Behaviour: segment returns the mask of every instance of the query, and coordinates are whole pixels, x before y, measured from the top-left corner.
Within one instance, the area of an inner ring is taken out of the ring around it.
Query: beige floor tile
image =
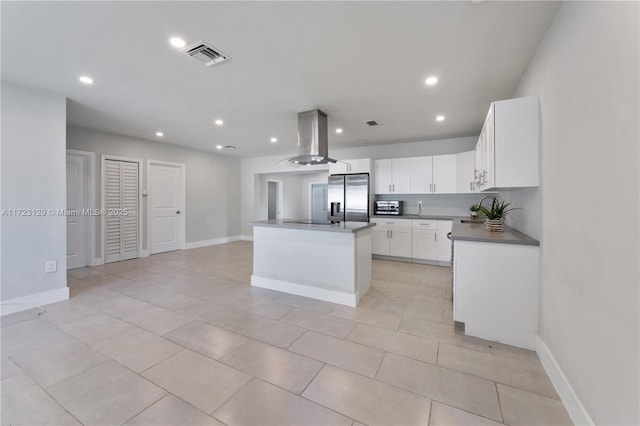
[[[107,314],[117,318],[121,318],[127,315],[135,313],[152,306],[150,304],[131,297],[119,295],[115,297],[103,300],[95,303],[91,306]]]
[[[277,387],[254,378],[213,414],[215,417],[230,425],[280,426],[329,425],[351,425],[352,420],[328,409]]]
[[[128,323],[99,312],[93,315],[88,316],[72,322],[61,324],[60,327],[67,333],[77,338],[90,345],[96,343],[114,336],[130,329],[132,326]]]
[[[325,335],[311,331],[308,331],[300,338],[295,343],[290,346],[289,350],[350,371],[370,377],[374,377],[379,366],[384,356],[384,352],[377,349]]]
[[[397,330],[402,320],[402,316],[364,308],[354,308],[341,305],[337,305],[329,314],[331,315],[355,321],[393,330]]]
[[[456,332],[453,324],[445,324],[438,322],[418,318],[404,317],[399,327],[399,331],[415,335],[434,339],[447,342],[456,342],[460,339]]]
[[[194,320],[187,316],[181,315],[166,309],[155,306],[150,307],[142,310],[125,316],[121,319],[125,321],[138,326],[142,328],[158,335],[163,335],[180,327],[187,323],[188,323]]]
[[[392,314],[399,315],[403,315],[405,310],[408,306],[408,302],[403,302],[386,298],[376,298],[376,300],[369,308],[380,311],[385,312]]]
[[[275,300],[278,302],[286,304],[300,308],[305,309],[313,310],[322,313],[327,313],[337,305],[327,302],[296,295],[290,294],[284,294]]]
[[[103,289],[90,285],[80,287],[71,287],[69,292],[70,300],[76,303],[83,303],[88,304],[120,295],[116,292],[108,289]]]
[[[448,405],[433,401],[431,407],[431,414],[429,424],[431,426],[497,426],[502,424],[486,418],[452,407]]]
[[[375,297],[382,298],[386,298],[397,301],[406,303],[410,302],[413,297],[413,293],[408,291],[404,289],[395,289],[390,287],[390,286],[384,288],[380,287],[371,287],[369,291],[365,294]]]
[[[0,380],[3,380],[12,376],[22,373],[22,371],[10,358],[3,354],[0,357],[0,368],[1,372],[0,376]]]
[[[508,357],[494,355],[441,342],[438,359],[438,365],[451,369],[463,372],[515,387],[555,399],[559,398],[543,367],[530,362],[522,361]]]
[[[388,352],[375,378],[380,381],[418,394],[498,421],[502,420],[496,389],[493,382],[426,363],[399,356]]]
[[[50,419],[46,425],[55,426],[83,426],[74,416],[68,412],[60,417],[54,419]]]
[[[159,399],[165,394],[163,390],[113,361],[109,361],[92,368],[49,389],[49,393],[67,409],[75,417],[85,424],[121,424]]]
[[[241,372],[209,358],[186,349],[179,353],[144,372],[143,376],[206,413],[210,414],[215,410],[226,400],[249,381],[251,377]]]
[[[292,343],[300,336],[304,333],[305,329],[288,324],[271,320],[261,317],[244,313],[239,311],[231,310],[231,311],[217,317],[209,321],[213,324],[236,332],[249,337],[284,348],[288,347]]]
[[[330,366],[325,366],[303,393],[303,397],[322,405],[370,426],[379,425],[424,425],[428,424],[430,400],[409,392]]]
[[[233,304],[233,307],[245,312],[274,320],[278,320],[290,312],[295,309],[293,306],[261,299],[244,299]]]
[[[132,329],[96,344],[92,347],[102,353],[108,356],[136,372],[141,372],[180,351],[184,348],[156,335],[138,328],[132,328]]]
[[[246,373],[264,380],[297,394],[301,393],[308,384],[322,367],[324,363],[254,340],[250,340],[222,359],[222,362]]]
[[[2,353],[9,356],[20,350],[29,349],[36,351],[43,347],[50,345],[58,341],[64,340],[68,342],[73,342],[77,340],[65,333],[56,326],[41,318],[17,323],[2,328],[1,333]]]
[[[529,392],[528,392],[499,384],[497,385],[505,423],[515,426],[544,425],[552,425],[556,426],[573,424],[561,401],[537,395]]]
[[[359,302],[358,307],[363,308],[371,308],[373,304],[375,304],[378,300],[378,298],[370,296],[366,294],[360,298]]]
[[[29,348],[18,351],[11,355],[12,360],[26,373],[41,386],[46,389],[71,377],[108,360],[109,359],[78,340],[72,341],[64,339],[42,347],[36,351]]]
[[[168,339],[183,346],[215,359],[219,359],[233,351],[247,341],[247,337],[215,326],[198,321],[193,321],[163,336]]]
[[[348,340],[365,345],[370,346],[386,351],[391,352],[422,361],[435,364],[438,352],[438,342],[434,340],[419,337],[395,331],[388,330],[377,327],[364,324],[359,324],[351,333],[348,337]]]
[[[45,306],[45,312],[40,316],[44,319],[54,324],[61,324],[74,321],[99,312],[88,304],[74,301],[76,300],[69,300],[63,301]]]
[[[301,327],[337,337],[344,338],[348,335],[357,323],[349,320],[304,309],[296,309],[282,318],[282,321]]]
[[[41,312],[38,308],[33,308],[11,314],[0,316],[0,325],[2,328],[22,322],[31,320],[36,319],[40,317]]]
[[[169,394],[124,424],[128,426],[173,426],[177,425],[190,426],[220,426],[223,424],[182,401],[174,396]]]
[[[444,311],[446,308],[451,306],[451,302],[445,299],[440,299],[428,297],[420,295],[415,295],[412,301],[408,305],[403,314],[407,317],[412,317],[424,319],[436,322],[442,322]]]
[[[2,425],[12,425],[16,424],[29,425],[46,424],[49,420],[63,416],[67,411],[56,402],[56,401],[31,379],[25,374],[21,373],[10,377],[1,381],[1,401],[0,406]]]

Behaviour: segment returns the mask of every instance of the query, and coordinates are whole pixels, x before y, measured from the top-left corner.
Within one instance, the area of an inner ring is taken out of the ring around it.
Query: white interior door
[[[107,213],[104,217],[104,262],[106,263],[139,257],[139,164],[135,162],[112,160],[105,160],[103,170],[103,207]]]
[[[181,168],[177,166],[151,163],[150,168],[150,177],[151,231],[151,254],[160,253],[180,249],[180,232],[182,224],[183,209],[181,205],[182,196],[181,173]]]
[[[87,217],[82,214],[82,209],[87,208],[88,198],[87,186],[89,182],[88,169],[86,162],[86,157],[75,154],[67,154],[66,161],[67,209],[72,212],[78,212],[78,214],[68,214],[66,218],[67,220],[67,269],[72,269],[89,266]]]

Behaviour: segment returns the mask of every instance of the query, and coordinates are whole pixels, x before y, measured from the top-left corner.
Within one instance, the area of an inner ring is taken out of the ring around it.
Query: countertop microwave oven
[[[379,200],[374,202],[374,214],[379,215],[402,215],[402,207],[403,201],[397,201]]]

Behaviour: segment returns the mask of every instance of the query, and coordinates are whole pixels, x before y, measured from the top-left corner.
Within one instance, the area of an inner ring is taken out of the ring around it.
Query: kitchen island
[[[372,257],[371,228],[376,224],[363,222],[342,222],[335,224],[319,224],[306,221],[284,220],[269,220],[250,223],[254,226],[253,236],[254,244],[253,273],[250,285],[355,307],[361,298],[369,289],[371,277]]]

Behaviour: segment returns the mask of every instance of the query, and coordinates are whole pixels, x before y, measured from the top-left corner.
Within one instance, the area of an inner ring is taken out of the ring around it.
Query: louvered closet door
[[[138,221],[139,200],[138,195],[139,176],[138,163],[110,160],[105,160],[105,172],[104,176],[105,182],[105,207],[107,214],[104,218],[105,222],[105,263],[130,259],[138,257],[139,226]],[[119,212],[127,210],[128,215],[110,215],[109,212]]]

